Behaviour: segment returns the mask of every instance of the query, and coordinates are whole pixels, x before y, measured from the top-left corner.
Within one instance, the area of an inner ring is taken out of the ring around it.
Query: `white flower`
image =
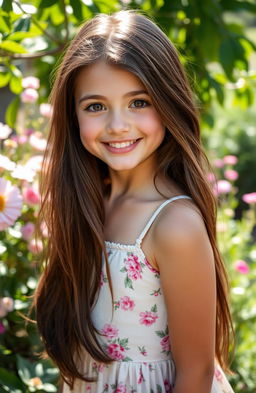
[[[36,174],[35,170],[25,165],[18,164],[11,174],[13,178],[15,178],[28,181],[28,182],[32,182],[33,181]]]
[[[3,230],[14,224],[15,220],[20,216],[22,205],[22,197],[20,191],[17,187],[12,185],[10,181],[0,177],[0,230]]]
[[[40,87],[40,83],[39,79],[33,76],[29,76],[22,79],[22,87],[25,89],[30,88],[34,89],[38,89]]]
[[[4,139],[8,138],[12,131],[12,129],[7,125],[0,122],[0,139]]]
[[[8,157],[5,156],[0,154],[0,168],[8,170],[14,170],[15,166],[16,166],[15,162],[11,161]]]

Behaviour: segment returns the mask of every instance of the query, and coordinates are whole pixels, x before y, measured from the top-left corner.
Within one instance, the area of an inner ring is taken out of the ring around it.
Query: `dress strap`
[[[153,223],[155,219],[163,208],[168,204],[176,200],[181,199],[192,199],[192,198],[186,195],[178,195],[180,196],[173,197],[163,202],[155,211],[149,220],[139,236],[136,241],[136,244],[140,245],[144,237],[149,229]]]

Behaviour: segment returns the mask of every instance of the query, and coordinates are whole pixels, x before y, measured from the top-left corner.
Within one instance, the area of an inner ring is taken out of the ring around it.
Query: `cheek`
[[[80,133],[80,137],[83,144],[89,150],[90,146],[92,146],[96,139],[98,135],[98,130],[99,128],[97,124],[94,119],[86,119],[86,120],[80,117],[78,120],[79,127]]]
[[[156,113],[151,113],[144,117],[145,118],[140,119],[140,124],[141,128],[143,128],[145,132],[148,136],[153,136],[157,139],[162,140],[165,134],[165,128],[161,121],[161,120],[157,115]]]

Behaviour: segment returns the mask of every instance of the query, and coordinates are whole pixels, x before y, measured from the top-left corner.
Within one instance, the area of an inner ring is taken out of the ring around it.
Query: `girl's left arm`
[[[155,246],[155,261],[159,267],[162,286],[168,313],[168,320],[171,350],[176,368],[176,377],[174,393],[210,393],[211,389],[214,371],[216,311],[216,282],[214,258],[212,249],[202,217],[191,203],[179,201],[165,209],[165,214],[160,217],[153,233],[153,242]]]

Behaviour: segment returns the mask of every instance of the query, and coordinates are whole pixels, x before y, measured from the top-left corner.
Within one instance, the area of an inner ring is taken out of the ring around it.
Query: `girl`
[[[216,245],[215,221],[215,201],[206,178],[207,162],[200,143],[198,119],[188,84],[174,47],[160,29],[147,18],[133,11],[122,11],[111,15],[98,15],[83,26],[68,49],[59,70],[52,94],[53,114],[42,186],[43,203],[40,216],[46,223],[49,233],[45,268],[35,295],[35,304],[39,329],[48,354],[58,366],[64,381],[63,392],[121,393],[206,393],[233,392],[220,368],[226,368],[232,327],[227,298],[227,282],[224,267]]]

